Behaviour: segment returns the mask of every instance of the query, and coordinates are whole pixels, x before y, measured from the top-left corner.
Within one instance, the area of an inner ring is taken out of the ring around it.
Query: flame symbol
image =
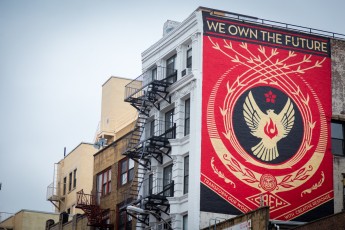
[[[277,136],[278,132],[277,127],[274,123],[270,117],[270,121],[267,123],[266,124],[264,128],[264,131],[267,136],[272,139],[273,138],[276,136]]]

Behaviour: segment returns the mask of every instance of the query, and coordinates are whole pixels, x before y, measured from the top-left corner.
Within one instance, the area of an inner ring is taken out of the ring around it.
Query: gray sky
[[[111,75],[134,79],[141,74],[141,53],[161,37],[163,25],[166,20],[183,21],[199,6],[208,7],[303,26],[345,34],[345,2],[341,0],[292,0],[288,1],[266,0],[198,0],[177,0],[173,1],[157,0],[136,1],[132,0],[40,0],[0,0],[0,121],[3,130],[0,135],[0,180],[2,187],[0,194],[0,212],[14,213],[22,209],[29,209],[43,211],[53,211],[52,205],[46,199],[46,189],[53,179],[53,165],[62,158],[64,146],[68,153],[81,142],[92,142],[100,119],[101,86]]]

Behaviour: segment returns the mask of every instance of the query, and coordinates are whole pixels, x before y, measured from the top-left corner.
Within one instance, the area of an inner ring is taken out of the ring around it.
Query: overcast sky
[[[201,6],[254,16],[261,18],[345,34],[345,1],[341,0],[292,0],[288,1],[266,0],[198,0],[177,0],[173,1],[157,0],[112,0],[0,0],[0,120],[1,124],[0,145],[0,182],[2,186],[0,193],[0,212],[14,213],[22,209],[28,209],[42,211],[53,211],[52,205],[46,199],[46,188],[53,180],[53,165],[63,157],[64,146],[68,153],[81,142],[93,142],[97,126],[100,119],[101,85],[111,76],[118,76],[128,78],[135,78],[141,74],[141,52],[161,38],[163,25],[166,20],[184,21],[197,7]]]

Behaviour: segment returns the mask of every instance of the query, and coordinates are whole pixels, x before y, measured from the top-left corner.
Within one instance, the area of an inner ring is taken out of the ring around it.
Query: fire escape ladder
[[[158,221],[162,221],[162,213],[169,215],[170,204],[167,197],[173,197],[174,193],[174,180],[170,184],[165,186],[163,190],[155,194],[148,194],[143,197],[132,202],[120,208],[120,212],[125,212],[129,215],[136,219],[140,223],[149,226],[149,214],[153,215]],[[129,210],[128,206],[134,207],[142,211],[138,212],[134,210]],[[142,227],[141,225],[137,227]]]
[[[146,168],[141,164],[139,164],[134,174],[134,177],[129,188],[129,190],[127,193],[131,196],[129,197],[133,199],[131,200],[138,199],[138,195],[141,187],[143,183],[145,174],[146,172]]]
[[[110,214],[110,210],[108,209],[101,209],[99,205],[97,204],[95,196],[90,194],[85,194],[82,189],[81,191],[77,192],[77,203],[76,208],[82,209],[87,217],[88,221],[88,226],[98,227],[100,229],[107,229],[114,226],[111,224],[107,224],[106,221],[109,218]]]
[[[164,121],[154,120],[150,120],[150,134],[146,132],[145,139],[142,138],[143,133],[149,117],[151,109],[154,107],[160,110],[160,105],[159,100],[164,100],[171,104],[171,99],[167,90],[172,83],[171,76],[169,78],[165,77],[167,70],[161,67],[157,67],[157,76],[152,76],[147,72],[143,74],[125,86],[125,101],[129,103],[138,110],[138,118],[131,134],[130,134],[127,146],[123,154],[132,159],[138,163],[133,179],[129,188],[124,195],[125,204],[120,208],[120,212],[124,211],[129,215],[136,219],[141,224],[149,225],[149,215],[151,214],[160,219],[161,212],[168,214],[170,206],[166,197],[171,196],[171,193],[167,194],[164,189],[157,189],[156,194],[148,193],[144,192],[143,196],[139,196],[139,192],[142,190],[146,171],[151,169],[151,160],[152,156],[158,162],[162,165],[164,155],[169,156],[171,149],[169,139],[175,138],[176,129],[176,125],[171,123],[167,125]],[[134,206],[143,210],[141,213],[134,213],[126,208],[130,206]],[[175,77],[178,71],[174,71]]]

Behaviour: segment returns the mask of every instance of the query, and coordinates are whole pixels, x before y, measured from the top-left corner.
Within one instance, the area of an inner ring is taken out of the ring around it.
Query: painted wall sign
[[[203,97],[201,191],[201,211],[219,212],[233,214],[245,213],[264,205],[270,206],[270,218],[282,220],[297,220],[306,221],[328,215],[333,213],[333,166],[330,148],[331,92],[331,68],[329,39],[321,37],[267,27],[252,23],[247,23],[213,16],[203,11],[204,28],[203,43]]]

